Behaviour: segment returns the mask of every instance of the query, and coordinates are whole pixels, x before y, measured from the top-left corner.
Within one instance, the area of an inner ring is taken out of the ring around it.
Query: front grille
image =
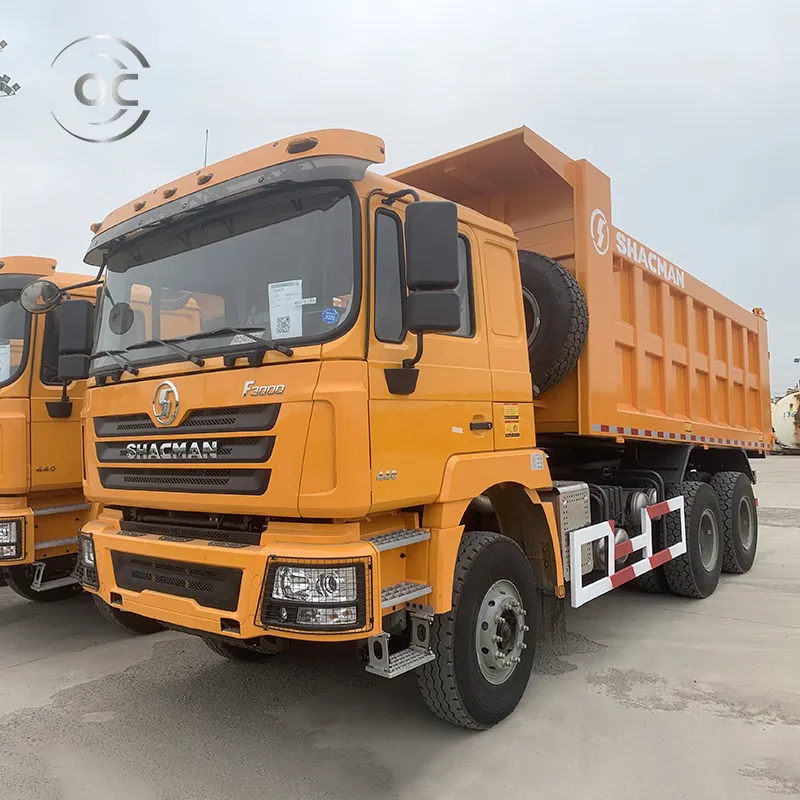
[[[194,599],[200,606],[232,612],[237,609],[242,576],[242,571],[238,569],[211,567],[207,565],[150,558],[116,551],[112,551],[111,556],[117,586],[123,589],[139,592],[151,590],[166,594]]]
[[[262,463],[267,461],[271,456],[275,440],[274,436],[259,437],[251,436],[216,440],[203,439],[166,441],[158,440],[131,442],[125,441],[99,442],[95,443],[97,458],[100,463],[113,463],[181,461],[212,461],[216,463]]]
[[[263,495],[268,486],[271,471],[267,469],[179,469],[157,468],[128,469],[118,468],[101,468],[98,470],[101,484],[104,488],[117,490],[175,492],[243,495]]]
[[[184,433],[231,433],[253,431],[267,431],[273,428],[277,419],[280,407],[279,402],[233,407],[195,409],[188,414],[180,425],[163,427],[157,425],[147,413],[142,413],[102,417],[95,417],[94,422],[95,434],[99,437],[146,435],[157,431],[169,436]]]
[[[256,545],[260,543],[261,531],[228,530],[195,526],[173,525],[162,523],[157,523],[122,520],[120,524],[120,529],[128,535],[148,535],[168,536],[175,541],[197,539],[229,543],[238,543],[246,545]]]

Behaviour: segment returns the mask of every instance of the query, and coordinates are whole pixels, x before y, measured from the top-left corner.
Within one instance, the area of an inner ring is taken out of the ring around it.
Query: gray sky
[[[325,127],[349,127],[377,134],[387,141],[387,171],[525,124],[574,158],[587,158],[612,177],[613,223],[746,307],[763,306],[769,319],[774,391],[795,383],[800,373],[792,358],[800,356],[796,238],[800,230],[800,4],[794,0],[703,0],[650,3],[639,0],[494,0],[405,0],[401,3],[321,0],[219,3],[200,0],[65,3],[30,0],[0,10],[0,37],[10,44],[0,56],[0,70],[23,84],[18,97],[0,100],[0,252],[55,256],[64,270],[87,271],[81,260],[90,236],[88,225],[138,195],[202,165],[204,128],[210,128],[210,162],[287,135]],[[93,145],[71,138],[56,125],[49,112],[64,97],[49,63],[72,39],[96,33],[114,34],[136,44],[152,65],[132,95],[153,111],[141,129],[120,143]]]

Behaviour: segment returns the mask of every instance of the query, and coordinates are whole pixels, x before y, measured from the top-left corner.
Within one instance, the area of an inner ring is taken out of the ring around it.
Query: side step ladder
[[[435,655],[430,648],[430,639],[433,611],[432,607],[414,604],[411,610],[410,623],[411,645],[404,650],[391,654],[389,648],[390,633],[383,633],[369,638],[368,643],[369,662],[365,668],[367,672],[390,679],[415,669],[435,659]]]
[[[31,585],[31,590],[39,592],[43,592],[67,586],[75,585],[81,583],[78,579],[72,575],[47,581],[43,581],[44,572],[46,567],[46,562],[34,562],[35,573]]]

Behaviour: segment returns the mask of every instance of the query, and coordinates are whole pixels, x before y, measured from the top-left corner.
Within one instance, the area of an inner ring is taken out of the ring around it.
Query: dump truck
[[[65,400],[62,382],[58,375],[60,308],[56,307],[44,316],[33,316],[22,309],[20,293],[38,279],[45,278],[60,289],[87,280],[87,276],[59,272],[55,259],[14,256],[0,258],[0,577],[14,592],[31,601],[46,602],[68,598],[81,591],[80,582],[72,575],[77,561],[78,530],[92,517],[92,507],[83,494],[82,479],[80,405],[85,381],[77,380],[70,388],[70,399]],[[96,289],[78,287],[70,295],[92,303]]]
[[[537,640],[563,631],[565,607],[582,605],[626,583],[691,598],[711,596],[723,571],[746,573],[756,557],[757,520],[750,460],[770,447],[766,316],[746,311],[613,224],[609,178],[587,161],[571,159],[525,127],[386,176],[369,169],[384,162],[385,142],[369,134],[329,129],[278,140],[150,190],[96,224],[86,259],[106,280],[93,349],[63,341],[59,367],[64,378],[89,377],[84,407],[85,494],[105,509],[81,531],[81,581],[106,617],[140,633],[170,627],[200,636],[218,655],[236,661],[269,661],[293,642],[352,642],[372,674],[390,679],[415,669],[422,697],[434,713],[457,726],[485,730],[512,712],[529,682]],[[162,315],[191,303],[194,312],[164,334]],[[91,323],[88,304],[74,299],[61,306],[65,315]],[[131,297],[148,297],[142,325],[134,326]]]

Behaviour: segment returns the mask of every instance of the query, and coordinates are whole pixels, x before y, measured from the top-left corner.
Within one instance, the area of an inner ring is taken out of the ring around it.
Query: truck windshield
[[[5,275],[0,277],[0,386],[8,385],[17,379],[23,370],[26,362],[30,324],[30,315],[26,313],[19,303],[19,296],[22,288],[35,279],[33,275]]]
[[[253,349],[253,338],[236,334],[232,329],[247,329],[264,339],[292,346],[325,341],[342,334],[357,313],[358,206],[351,185],[289,185],[224,207],[207,207],[185,219],[174,219],[126,244],[109,255],[93,364],[93,374],[119,369],[113,358],[102,352],[122,353],[131,364],[143,365],[183,360],[179,352],[163,344],[163,340],[181,341],[181,349],[201,356]]]

